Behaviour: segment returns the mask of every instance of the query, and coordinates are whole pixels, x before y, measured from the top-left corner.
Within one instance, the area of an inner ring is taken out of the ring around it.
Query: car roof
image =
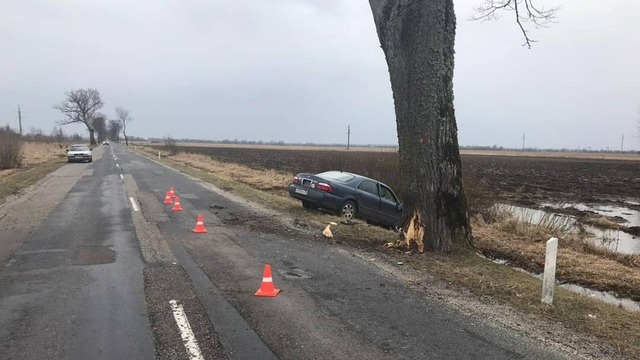
[[[330,170],[325,172],[333,171],[354,176],[354,179],[350,180],[349,182],[356,180],[356,179],[361,181],[363,180],[367,180],[379,183],[388,187],[390,187],[389,186],[383,183],[378,180],[361,175],[349,172],[336,170]]]

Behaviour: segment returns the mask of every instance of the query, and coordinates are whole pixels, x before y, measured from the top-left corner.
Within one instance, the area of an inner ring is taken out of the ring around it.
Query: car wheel
[[[348,219],[354,218],[357,212],[357,208],[356,203],[350,200],[346,200],[340,207],[337,211],[337,215],[345,218]]]
[[[302,205],[305,209],[309,209],[314,210],[318,208],[319,207],[310,202],[306,201],[302,201]]]
[[[72,163],[72,160],[70,159],[68,159],[68,163]]]

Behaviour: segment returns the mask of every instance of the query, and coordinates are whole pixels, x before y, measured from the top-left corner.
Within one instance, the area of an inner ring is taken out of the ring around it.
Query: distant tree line
[[[91,145],[108,140],[115,142],[119,141],[121,131],[124,137],[126,146],[128,145],[127,126],[134,120],[127,109],[120,107],[115,107],[116,119],[108,120],[106,115],[99,111],[104,105],[98,90],[91,88],[85,89],[78,89],[66,92],[66,98],[60,103],[52,107],[58,110],[65,116],[63,120],[58,121],[58,124],[62,126],[70,124],[84,124],[89,134],[89,141]]]

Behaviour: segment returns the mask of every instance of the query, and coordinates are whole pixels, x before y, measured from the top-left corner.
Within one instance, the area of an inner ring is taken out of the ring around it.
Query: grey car
[[[338,215],[347,218],[357,217],[386,226],[392,227],[397,226],[402,214],[403,206],[393,191],[386,185],[374,179],[352,173],[336,171],[329,171],[317,174],[301,173],[294,176],[292,183],[288,188],[290,196],[302,201],[303,207],[311,209],[322,208],[334,212]]]

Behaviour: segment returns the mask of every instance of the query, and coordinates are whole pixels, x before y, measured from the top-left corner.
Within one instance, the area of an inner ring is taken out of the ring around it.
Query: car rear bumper
[[[288,188],[289,194],[293,197],[300,200],[309,202],[314,204],[320,207],[331,210],[337,210],[341,206],[344,199],[337,197],[333,194],[294,184],[290,184]]]
[[[68,156],[68,161],[72,162],[75,161],[87,161],[92,159],[92,155],[71,155],[73,156]]]

